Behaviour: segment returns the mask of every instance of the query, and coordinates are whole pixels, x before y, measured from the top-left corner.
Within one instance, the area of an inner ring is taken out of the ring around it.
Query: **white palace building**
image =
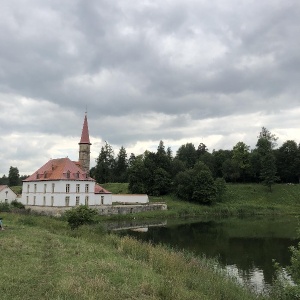
[[[51,159],[29,177],[23,181],[22,194],[21,202],[26,206],[35,207],[73,207],[79,205],[97,206],[108,205],[112,205],[112,202],[133,203],[148,203],[148,195],[114,195],[100,186],[94,179],[89,176],[90,162],[90,143],[87,117],[85,114],[81,138],[79,144],[79,161],[72,161],[68,158]]]

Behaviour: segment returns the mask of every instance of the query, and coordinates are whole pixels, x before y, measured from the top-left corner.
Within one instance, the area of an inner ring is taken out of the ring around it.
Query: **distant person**
[[[0,230],[4,230],[2,219],[0,216]]]

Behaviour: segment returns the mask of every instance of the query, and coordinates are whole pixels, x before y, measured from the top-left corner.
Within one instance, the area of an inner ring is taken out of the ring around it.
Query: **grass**
[[[101,186],[114,194],[127,194],[129,193],[128,188],[128,183],[104,183],[106,184],[101,184]]]
[[[170,299],[174,300],[195,299],[262,299],[263,297],[252,293],[239,285],[232,279],[228,277],[215,261],[204,258],[198,258],[187,253],[174,251],[165,247],[142,243],[128,237],[123,238],[104,232],[100,225],[92,226],[84,226],[72,232],[64,221],[48,217],[1,213],[7,230],[0,232],[0,272],[1,276],[0,285],[1,299]]]

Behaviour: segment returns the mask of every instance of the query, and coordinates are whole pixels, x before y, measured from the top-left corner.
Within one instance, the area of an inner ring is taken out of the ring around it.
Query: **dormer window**
[[[44,174],[44,178],[47,178],[47,172],[45,170]]]
[[[76,174],[75,172],[75,176],[78,180],[80,175],[80,174],[79,170]]]
[[[70,177],[70,171],[67,171],[67,175],[66,173],[68,180]]]
[[[40,174],[36,173],[36,179],[39,179],[39,175]]]

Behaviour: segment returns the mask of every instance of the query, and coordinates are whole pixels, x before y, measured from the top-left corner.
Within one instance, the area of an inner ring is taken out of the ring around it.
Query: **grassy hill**
[[[121,238],[112,234],[105,233],[99,225],[83,227],[71,232],[65,221],[47,217],[1,213],[7,230],[0,231],[0,268],[1,278],[0,283],[1,299],[131,299],[170,299],[174,300],[195,299],[239,299],[262,299],[237,284],[234,280],[227,277],[214,261],[194,257],[190,254],[173,251],[163,247],[144,244],[127,237]]]

